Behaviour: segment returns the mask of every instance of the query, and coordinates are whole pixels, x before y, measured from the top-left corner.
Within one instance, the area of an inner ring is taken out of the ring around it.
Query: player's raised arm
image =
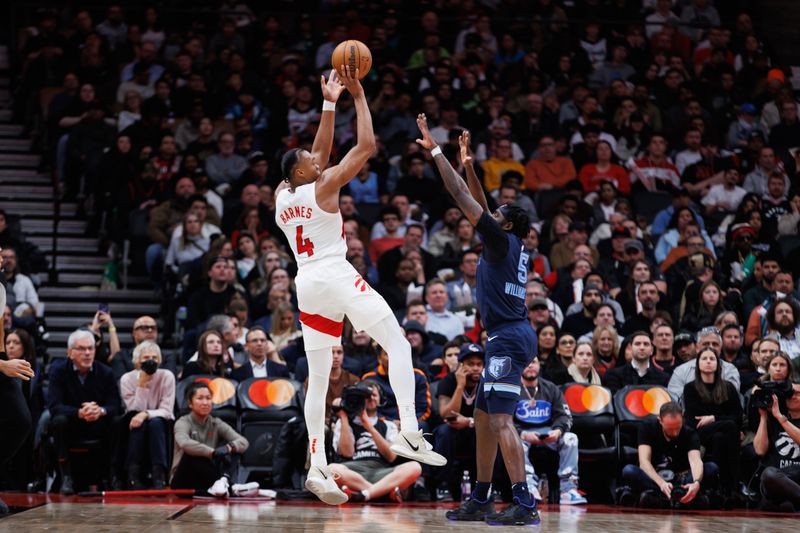
[[[336,192],[354,178],[368,160],[376,152],[376,143],[374,135],[371,116],[363,89],[358,77],[359,71],[352,72],[343,64],[341,70],[343,74],[340,79],[343,84],[353,96],[357,118],[357,143],[344,157],[339,164],[324,171],[318,186],[323,188],[325,192]]]
[[[417,143],[424,148],[430,150],[437,167],[448,191],[465,216],[473,225],[477,225],[479,219],[484,211],[480,204],[474,199],[462,177],[455,170],[430,135],[425,114],[418,114],[417,123],[422,135],[422,139],[416,139]]]
[[[344,90],[345,87],[338,77],[335,69],[332,69],[327,81],[325,79],[324,74],[320,76],[321,91],[323,96],[323,107],[319,126],[311,151],[312,155],[322,170],[326,168],[329,160],[333,142],[335,119],[335,105],[340,95]]]
[[[468,188],[472,196],[479,204],[485,212],[490,212],[486,198],[485,193],[473,166],[474,158],[469,145],[470,141],[470,136],[469,132],[464,130],[459,138],[459,143],[461,160],[466,172]]]

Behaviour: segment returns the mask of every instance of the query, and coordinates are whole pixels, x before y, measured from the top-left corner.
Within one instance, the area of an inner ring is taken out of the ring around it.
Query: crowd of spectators
[[[109,5],[107,11],[42,11],[21,45],[21,76],[14,109],[38,138],[66,198],[76,198],[113,253],[131,240],[134,259],[163,297],[162,322],[181,339],[170,361],[159,348],[156,320],[142,316],[133,326],[134,352],[121,351],[110,315],[99,312],[89,331],[71,336],[68,364],[50,363],[47,402],[30,398],[46,407],[63,478],[69,479],[68,443],[75,436],[115,439],[106,418],[124,414],[128,452],[107,457],[109,469],[124,463],[128,486],[140,487],[147,459],[153,486],[168,483],[168,443],[175,445],[173,471],[190,478],[185,457],[201,457],[204,480],[220,473],[224,457],[243,453],[248,441],[209,414],[208,391],[192,389],[187,399],[194,418],[176,422],[174,439],[167,439],[177,379],[207,373],[239,380],[251,377],[308,377],[293,281],[297,268],[274,219],[280,156],[288,147],[310,147],[320,121],[319,77],[329,75],[331,49],[346,37],[362,40],[372,51],[374,65],[364,81],[374,121],[378,152],[339,195],[349,261],[394,309],[412,347],[420,423],[454,464],[440,472],[391,464],[395,457],[384,449],[398,415],[388,378],[388,356],[368,336],[347,326],[334,360],[328,403],[333,444],[337,470],[357,498],[435,495],[444,487],[457,499],[462,471],[474,472],[473,404],[485,340],[476,310],[476,270],[482,245],[473,228],[449,201],[433,165],[417,144],[416,114],[424,111],[438,143],[455,168],[462,169],[457,140],[463,128],[470,130],[477,168],[491,205],[512,203],[526,209],[533,223],[524,242],[530,257],[525,300],[539,343],[538,359],[527,370],[517,419],[526,450],[546,446],[559,453],[560,503],[585,503],[578,478],[577,443],[559,386],[572,382],[601,385],[614,392],[635,383],[666,386],[676,401],[639,432],[639,466],[624,469],[621,502],[644,490],[639,503],[661,505],[674,486],[656,471],[671,466],[693,500],[700,489],[718,491],[726,502],[753,495],[763,463],[761,494],[773,508],[800,510],[800,385],[769,408],[754,408],[748,398],[766,381],[795,382],[800,374],[798,254],[800,134],[798,102],[786,70],[773,62],[766,40],[740,2],[681,0],[496,1],[315,3],[302,13],[260,13],[261,4],[225,0],[209,23],[189,22],[185,12]],[[346,92],[337,103],[333,162],[355,144],[354,109]],[[364,414],[350,419],[338,409],[340,391],[361,378],[374,385]],[[30,302],[30,284],[12,273],[13,295]],[[353,435],[372,441],[371,449],[354,458]],[[190,436],[205,424],[215,428],[205,443]],[[544,402],[552,408],[545,421],[532,412]],[[391,482],[358,474],[379,469]],[[531,488],[538,489],[534,454]]]

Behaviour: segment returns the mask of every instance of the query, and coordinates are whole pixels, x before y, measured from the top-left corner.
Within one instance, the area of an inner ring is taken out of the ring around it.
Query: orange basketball
[[[349,70],[352,75],[357,67],[359,70],[359,79],[363,79],[369,71],[372,65],[372,57],[369,48],[363,43],[357,40],[347,40],[338,44],[334,50],[331,57],[331,63],[341,77],[343,72],[342,65]]]

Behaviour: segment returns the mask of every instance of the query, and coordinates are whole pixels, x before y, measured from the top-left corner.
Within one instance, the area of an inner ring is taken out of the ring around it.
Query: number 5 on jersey
[[[303,226],[299,224],[296,228],[296,239],[297,251],[298,255],[300,254],[307,253],[308,258],[309,257],[313,256],[314,250],[314,246],[312,242],[308,238],[304,239],[303,236]]]

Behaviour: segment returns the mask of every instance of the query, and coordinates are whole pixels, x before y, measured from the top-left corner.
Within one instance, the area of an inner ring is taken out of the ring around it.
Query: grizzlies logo
[[[510,358],[506,356],[492,356],[488,365],[488,372],[493,378],[497,380],[502,378],[509,374],[512,366]]]

